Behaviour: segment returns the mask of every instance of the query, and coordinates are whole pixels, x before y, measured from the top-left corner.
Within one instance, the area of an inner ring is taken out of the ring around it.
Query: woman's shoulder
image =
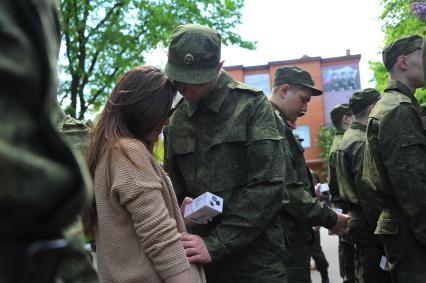
[[[129,159],[133,161],[132,163],[140,164],[147,163],[152,163],[153,158],[146,145],[141,141],[136,139],[130,138],[122,138],[117,141],[114,146],[113,151],[113,159],[122,160],[123,156],[127,161]]]

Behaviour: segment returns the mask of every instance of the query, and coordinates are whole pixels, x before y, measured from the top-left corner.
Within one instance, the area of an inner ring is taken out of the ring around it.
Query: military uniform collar
[[[414,95],[408,87],[401,82],[397,80],[390,80],[388,83],[387,87],[385,88],[385,92],[392,91],[397,91],[409,97],[413,104],[417,106],[418,107],[420,106],[417,100]]]
[[[335,135],[343,135],[345,132],[345,130],[343,129],[336,129],[336,131]]]
[[[205,97],[195,102],[191,102],[185,101],[187,108],[187,112],[189,117],[190,117],[203,106],[207,108],[216,113],[218,113],[221,107],[226,96],[225,91],[227,87],[230,83],[234,82],[232,78],[223,70],[221,70],[219,76],[217,84],[214,90],[209,94]]]
[[[274,108],[279,114],[282,119],[287,127],[290,127],[288,123],[287,119],[284,112],[279,108],[279,106],[272,102],[271,103]]]
[[[358,121],[352,121],[350,125],[350,128],[356,130],[360,130],[364,132],[366,132],[366,130],[367,126],[363,124]]]

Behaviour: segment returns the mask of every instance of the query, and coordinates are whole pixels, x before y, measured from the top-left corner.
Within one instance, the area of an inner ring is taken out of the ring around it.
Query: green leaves
[[[242,47],[251,49],[255,47],[254,43],[242,40],[240,36],[231,31],[240,21],[244,0],[121,0],[108,1],[104,0],[61,0],[60,7],[62,15],[61,21],[63,50],[60,69],[63,70],[61,86],[59,93],[60,100],[63,105],[73,117],[83,118],[87,111],[98,111],[105,101],[111,91],[115,81],[123,73],[133,67],[144,64],[143,55],[159,46],[166,46],[171,34],[178,25],[188,23],[197,23],[210,26],[222,34],[223,44],[236,44]]]
[[[324,166],[322,172],[319,174],[327,179],[328,179],[328,176],[326,176],[328,173],[328,169],[327,171],[330,154],[331,147],[336,133],[336,128],[332,127],[327,127],[321,126],[319,135],[318,135],[316,139],[316,143],[321,149],[320,157],[324,160]]]

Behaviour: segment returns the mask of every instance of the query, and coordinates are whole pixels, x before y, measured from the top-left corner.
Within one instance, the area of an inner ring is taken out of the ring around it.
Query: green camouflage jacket
[[[348,209],[350,217],[348,224],[349,234],[356,240],[367,240],[372,239],[378,217],[380,212],[377,205],[374,200],[374,194],[366,186],[362,179],[364,154],[366,135],[366,126],[357,121],[353,121],[341,140],[339,148],[335,153],[336,161],[336,170],[339,190],[342,200],[348,204]]]
[[[328,166],[328,182],[330,191],[331,201],[334,207],[341,208],[346,212],[346,206],[340,195],[336,173],[336,152],[339,147],[345,131],[338,129],[333,140],[332,145],[330,150],[330,154]]]
[[[91,129],[93,126],[90,121],[84,121],[75,119],[65,114],[65,113],[58,105],[59,116],[57,122],[57,130],[62,133],[69,145],[80,153],[84,156],[87,152],[89,147],[90,141],[90,137]]]
[[[57,89],[57,59],[59,51],[59,21],[57,13],[58,8],[55,0],[2,0],[0,4],[0,36],[2,40],[0,47],[0,72],[2,80],[0,87],[0,175],[1,182],[0,199],[0,226],[1,232],[0,251],[0,282],[47,282],[39,278],[49,276],[49,271],[56,277],[56,271],[63,268],[57,266],[66,255],[52,252],[34,252],[34,257],[28,257],[30,246],[36,250],[35,242],[46,241],[62,237],[65,229],[76,220],[78,213],[89,200],[91,183],[89,175],[81,159],[76,159],[73,153],[64,143],[57,132],[53,121]],[[87,266],[88,262],[86,255],[79,250],[67,249],[63,253],[78,253]],[[33,273],[29,273],[27,267],[37,256],[37,265]],[[67,273],[67,279],[73,278],[73,282],[81,282],[75,277]],[[92,269],[89,277],[96,281],[96,275]]]
[[[282,138],[279,134],[271,105],[262,93],[232,79],[226,72],[222,70],[215,90],[205,98],[195,103],[189,103],[185,101],[177,106],[167,130],[166,161],[166,168],[170,175],[179,201],[188,196],[195,198],[205,192],[210,192],[224,198],[223,212],[208,224],[195,226],[191,232],[201,235],[205,242],[214,263],[205,266],[208,282],[278,282],[284,280],[285,273],[282,261],[285,247],[281,220],[279,215],[285,190],[285,168],[284,155],[280,142]]]
[[[282,141],[283,148],[286,156],[286,165],[287,175],[286,184],[288,195],[288,200],[284,202],[284,209],[291,217],[290,227],[286,227],[288,230],[290,241],[299,240],[310,240],[312,236],[312,226],[322,226],[330,229],[336,224],[337,218],[336,213],[322,202],[316,198],[312,176],[304,158],[304,149],[301,144],[297,141],[288,125],[285,115],[276,105],[272,103],[275,109],[274,111],[277,118],[280,132],[285,137]],[[294,222],[294,227],[291,227],[291,222]]]
[[[363,179],[375,193],[384,206],[378,221],[376,230],[376,234],[398,234],[400,228],[407,227],[421,245],[426,246],[426,221],[424,216],[426,211],[426,122],[424,117],[422,118],[419,112],[419,105],[413,94],[405,85],[398,81],[390,81],[383,96],[378,102],[370,115],[367,130],[367,140],[364,160]],[[406,225],[398,225],[401,221]]]

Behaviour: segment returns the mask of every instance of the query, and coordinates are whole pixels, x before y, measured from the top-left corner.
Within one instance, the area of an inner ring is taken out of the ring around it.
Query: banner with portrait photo
[[[336,105],[343,103],[348,103],[349,99],[355,91],[360,90],[360,81],[359,68],[358,64],[340,64],[342,65],[325,66],[321,67],[321,72],[324,95],[324,100],[325,122],[326,126],[331,125],[331,121],[329,113]]]

